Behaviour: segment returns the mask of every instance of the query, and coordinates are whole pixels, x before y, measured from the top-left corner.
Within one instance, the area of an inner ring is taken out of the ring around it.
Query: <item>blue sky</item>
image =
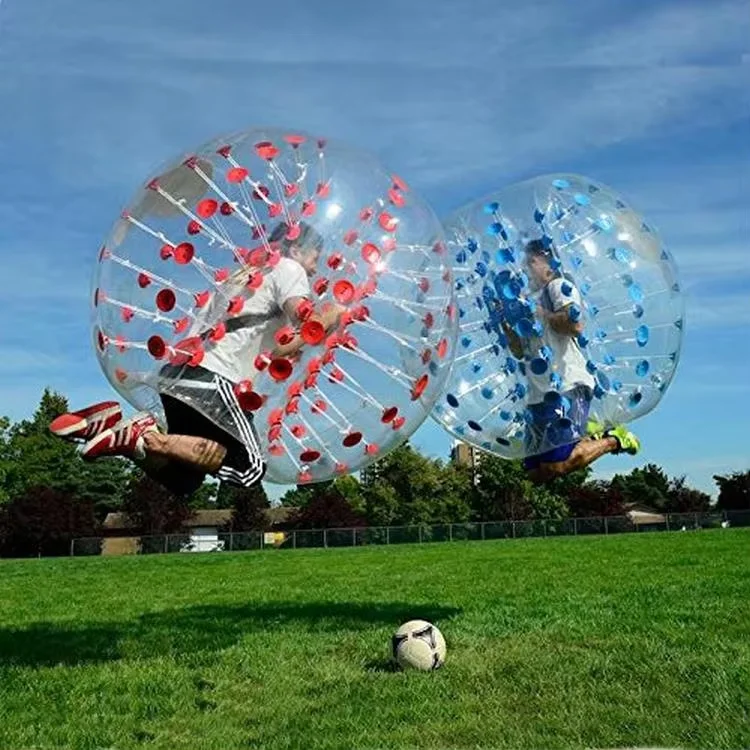
[[[609,457],[596,464],[601,477],[652,461],[712,492],[712,473],[750,468],[750,240],[750,2],[743,0],[647,2],[639,0],[526,0],[430,0],[269,4],[189,0],[0,0],[0,290],[5,307],[0,368],[0,413],[15,419],[31,414],[45,385],[65,393],[74,406],[111,395],[88,344],[90,276],[98,247],[135,188],[164,160],[219,133],[256,125],[275,125],[313,131],[369,148],[444,214],[483,193],[537,174],[564,170],[586,175],[616,188],[658,228],[681,268],[688,308],[685,344],[676,379],[658,410],[635,424],[645,446],[638,458]],[[428,421],[412,439],[425,453],[446,457],[451,439]]]

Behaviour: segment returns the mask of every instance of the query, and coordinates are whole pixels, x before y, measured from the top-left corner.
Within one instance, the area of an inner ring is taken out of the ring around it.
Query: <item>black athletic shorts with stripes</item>
[[[258,483],[265,475],[266,465],[255,430],[251,413],[242,410],[236,398],[231,381],[202,367],[188,368],[175,368],[168,366],[161,371],[163,387],[160,394],[169,434],[199,437],[218,443],[226,449],[226,455],[216,476],[221,481],[239,487],[250,487]],[[158,477],[176,494],[189,494],[203,484],[204,476],[203,472],[180,466],[170,477]],[[232,425],[235,435],[218,425]]]

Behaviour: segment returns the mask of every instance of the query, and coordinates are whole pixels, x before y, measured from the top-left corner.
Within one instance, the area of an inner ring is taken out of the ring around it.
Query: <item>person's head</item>
[[[555,258],[553,248],[545,245],[543,241],[539,239],[535,239],[528,242],[525,247],[526,262],[532,281],[535,286],[543,286],[556,277],[557,273],[553,267],[552,262]]]
[[[293,240],[287,239],[288,227],[287,223],[281,222],[274,229],[269,238],[270,243],[277,245],[283,255],[292,259],[299,263],[310,277],[316,273],[318,260],[324,244],[324,237],[310,225],[305,222],[299,222],[300,234]]]

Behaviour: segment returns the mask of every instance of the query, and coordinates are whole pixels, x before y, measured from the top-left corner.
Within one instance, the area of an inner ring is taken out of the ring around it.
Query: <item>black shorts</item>
[[[258,483],[265,474],[266,464],[259,445],[251,414],[242,410],[235,396],[232,382],[215,373],[198,367],[175,370],[166,367],[161,373],[164,379],[160,395],[169,434],[199,437],[218,443],[226,449],[226,455],[216,476],[219,480],[240,487],[251,487]],[[199,470],[180,467],[186,486],[191,487],[195,482],[202,483],[204,476]],[[221,424],[230,425],[242,439],[219,426]]]

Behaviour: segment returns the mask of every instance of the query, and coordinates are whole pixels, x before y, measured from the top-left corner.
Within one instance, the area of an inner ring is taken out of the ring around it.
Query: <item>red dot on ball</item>
[[[325,329],[321,322],[315,321],[307,321],[301,326],[300,333],[304,341],[309,345],[317,345],[325,338]]]
[[[429,377],[426,373],[417,380],[412,390],[411,397],[412,400],[416,400],[422,395],[428,384],[429,380]]]
[[[394,406],[385,409],[381,417],[381,422],[386,423],[390,422],[397,416],[398,412],[398,408]]]
[[[219,205],[217,201],[213,199],[208,198],[200,201],[197,206],[196,210],[197,214],[203,218],[211,218],[217,210]]]
[[[156,304],[159,310],[163,312],[169,312],[176,306],[176,294],[170,289],[161,289],[156,297]]]
[[[355,294],[355,286],[349,280],[342,279],[335,282],[333,286],[333,294],[337,301],[343,304],[347,304],[351,302]]]
[[[345,436],[342,442],[345,447],[352,447],[358,444],[362,439],[362,433],[357,431],[351,432]]]
[[[307,463],[314,462],[319,458],[321,454],[319,451],[310,449],[302,452],[299,457],[302,462]]]
[[[293,368],[291,361],[285,358],[276,358],[271,361],[268,367],[268,371],[272,378],[278,382],[285,380],[291,375]]]
[[[163,358],[166,353],[166,344],[160,336],[154,335],[149,338],[147,342],[147,348],[152,357],[159,359]]]
[[[195,253],[194,246],[188,242],[183,242],[175,247],[173,253],[175,262],[181,265],[185,265],[191,262]]]

